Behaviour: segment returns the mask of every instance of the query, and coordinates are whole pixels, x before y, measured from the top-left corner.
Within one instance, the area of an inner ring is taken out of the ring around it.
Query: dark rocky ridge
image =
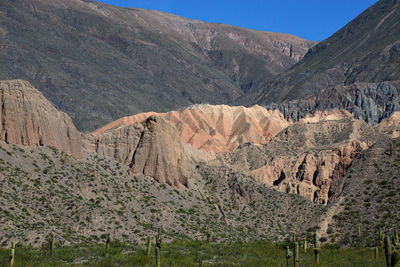
[[[287,117],[296,121],[317,110],[330,110],[341,109],[346,110],[353,114],[355,118],[363,120],[370,124],[375,124],[390,116],[394,112],[400,110],[400,80],[395,81],[390,81],[375,83],[355,83],[348,85],[340,85],[325,89],[313,96],[303,99],[289,101],[282,104],[272,104],[267,106],[267,108],[274,109],[278,109]]]
[[[197,103],[228,103],[240,96],[252,86],[269,80],[298,61],[314,43],[289,35],[253,31],[221,24],[212,24],[191,20],[160,12],[137,9],[126,9],[90,1],[76,0],[5,0],[0,2],[0,79],[21,79],[29,81],[60,109],[68,113],[79,130],[92,130],[123,116],[149,111],[162,112]]]

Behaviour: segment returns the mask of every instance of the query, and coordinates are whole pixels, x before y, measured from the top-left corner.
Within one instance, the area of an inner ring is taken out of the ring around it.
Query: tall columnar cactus
[[[111,239],[110,235],[111,234],[107,233],[106,240],[106,255],[109,256],[110,247]]]
[[[49,251],[50,255],[53,255],[54,243],[54,236],[52,232],[49,237]]]
[[[400,252],[397,250],[395,250],[392,254],[391,262],[391,266],[394,267],[400,267]]]
[[[308,251],[307,250],[307,240],[308,239],[304,238],[303,245],[304,252]]]
[[[386,236],[385,239],[384,247],[385,249],[385,253],[386,263],[387,267],[391,267],[392,251],[392,246],[391,241],[389,236]]]
[[[10,267],[14,266],[15,260],[15,242],[13,241],[11,245],[11,250],[10,254],[9,265]]]
[[[379,228],[379,233],[378,235],[380,236],[378,236],[381,248],[382,247],[384,247],[384,234],[381,228]]]
[[[399,239],[398,231],[397,228],[394,232],[393,243],[395,245],[396,249],[399,249],[400,242]]]
[[[295,267],[299,267],[299,246],[298,242],[295,242],[294,245],[294,250],[293,265]]]
[[[148,235],[147,242],[146,256],[149,257],[151,253],[151,244],[152,238],[149,236]]]
[[[208,229],[206,233],[206,242],[209,243],[210,243],[211,239],[211,231]]]
[[[290,258],[292,257],[292,253],[289,247],[290,246],[286,246],[285,250],[286,254],[285,253],[286,261],[286,266],[290,266]]]
[[[292,234],[292,240],[290,241],[295,242],[296,242],[296,234],[294,231]]]
[[[158,228],[156,239],[156,245],[160,250],[162,245],[161,229],[162,228]]]
[[[156,254],[156,267],[160,267],[161,265],[161,261],[160,248],[158,247],[157,246],[155,250]]]
[[[379,255],[379,249],[376,245],[374,248],[374,258],[377,259],[378,259]]]
[[[385,236],[385,252],[386,266],[389,267],[400,267],[400,253],[397,249],[393,250],[392,245],[392,241],[390,237],[389,236]]]
[[[313,237],[314,244],[314,248],[315,262],[317,265],[319,262],[319,258],[321,251],[320,247],[319,249],[318,237],[316,232],[314,232]]]
[[[358,226],[358,236],[360,239],[362,235],[361,226]]]

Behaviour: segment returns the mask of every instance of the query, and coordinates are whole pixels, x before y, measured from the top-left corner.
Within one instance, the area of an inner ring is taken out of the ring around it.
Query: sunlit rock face
[[[9,80],[7,81],[0,81],[0,118],[1,122],[0,127],[1,139],[7,143],[28,146],[51,146],[70,154],[78,158],[82,156],[82,151],[81,133],[76,129],[69,116],[64,113],[59,111],[36,89],[28,82],[20,80]]]
[[[209,152],[220,152],[231,151],[243,144],[249,142],[262,144],[266,143],[274,136],[290,124],[279,111],[271,111],[259,106],[255,106],[248,108],[240,106],[214,105],[196,105],[189,108],[177,111],[173,111],[166,113],[144,113],[122,118],[107,125],[93,132],[95,134],[102,133],[111,130],[120,128],[140,122],[152,115],[162,116],[176,127],[183,142],[190,144],[195,148]]]

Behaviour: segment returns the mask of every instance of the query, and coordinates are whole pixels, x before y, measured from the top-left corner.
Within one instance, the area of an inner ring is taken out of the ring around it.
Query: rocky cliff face
[[[354,158],[362,151],[371,145],[376,132],[364,122],[349,118],[337,121],[324,121],[316,123],[293,124],[276,136],[266,145],[249,145],[232,152],[219,155],[220,160],[232,166],[239,171],[243,171],[260,181],[274,187],[280,191],[302,195],[312,201],[327,204],[330,196],[330,188],[333,182],[343,177]]]
[[[340,85],[328,88],[323,90],[317,94],[308,98],[290,101],[279,105],[274,104],[266,107],[273,109],[279,109],[285,116],[290,117],[294,120],[299,120],[311,112],[337,109],[346,110],[352,114],[355,118],[363,120],[371,124],[376,124],[388,117],[394,112],[400,110],[400,81],[391,81],[375,83],[356,83],[349,85]]]
[[[82,149],[81,134],[77,130],[68,115],[55,109],[51,103],[37,90],[28,82],[20,80],[12,80],[8,81],[0,81],[0,122],[0,138],[7,143],[12,144],[17,144],[25,146],[52,146],[76,157],[80,158],[82,155],[81,151]]]
[[[266,143],[274,136],[290,124],[279,111],[271,111],[259,106],[255,106],[248,108],[238,106],[234,107],[223,105],[197,105],[180,111],[173,111],[166,113],[144,113],[126,117],[111,123],[93,132],[95,134],[106,132],[110,130],[117,129],[140,122],[152,115],[162,116],[176,127],[183,142],[189,144],[198,149],[210,152],[222,152],[234,150],[241,145],[248,142],[260,144]]]
[[[194,162],[199,162],[205,160],[205,155],[190,146],[185,144],[180,140],[178,132],[173,124],[160,117],[151,117],[140,123],[94,135],[85,135],[76,130],[69,116],[59,111],[36,89],[30,83],[20,80],[0,81],[0,117],[1,123],[0,127],[1,139],[7,143],[33,147],[51,146],[80,159],[95,153],[100,156],[111,158],[129,168],[129,172],[133,175],[141,174],[153,178],[160,183],[167,184],[177,188],[188,187],[193,177],[192,172]]]
[[[128,166],[132,175],[137,175],[141,174],[153,178],[160,183],[170,185],[177,188],[189,187],[191,182],[193,182],[193,163],[205,160],[204,155],[200,152],[181,142],[178,132],[170,122],[160,117],[150,116],[145,121],[124,127],[92,135],[88,135],[86,144],[88,151],[97,153],[101,156],[113,158],[124,165]]]

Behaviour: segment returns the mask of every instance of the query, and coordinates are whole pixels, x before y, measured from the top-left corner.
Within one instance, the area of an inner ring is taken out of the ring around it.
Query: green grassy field
[[[207,243],[196,241],[191,242],[183,241],[177,241],[163,245],[161,253],[161,266],[282,266],[286,266],[284,246],[265,242],[240,243]],[[15,267],[34,267],[83,266],[150,266],[155,266],[154,249],[151,257],[146,257],[144,247],[139,247],[117,244],[113,244],[108,256],[104,247],[100,246],[94,247],[71,247],[55,249],[52,256],[48,255],[48,251],[36,249],[20,248],[16,249]],[[300,266],[347,267],[355,266],[364,267],[385,267],[384,252],[380,251],[379,259],[375,259],[373,248],[359,248],[341,249],[324,247],[320,257],[320,264],[314,264],[314,255],[311,248],[306,253],[300,248]],[[9,249],[0,249],[0,266],[8,266]]]

